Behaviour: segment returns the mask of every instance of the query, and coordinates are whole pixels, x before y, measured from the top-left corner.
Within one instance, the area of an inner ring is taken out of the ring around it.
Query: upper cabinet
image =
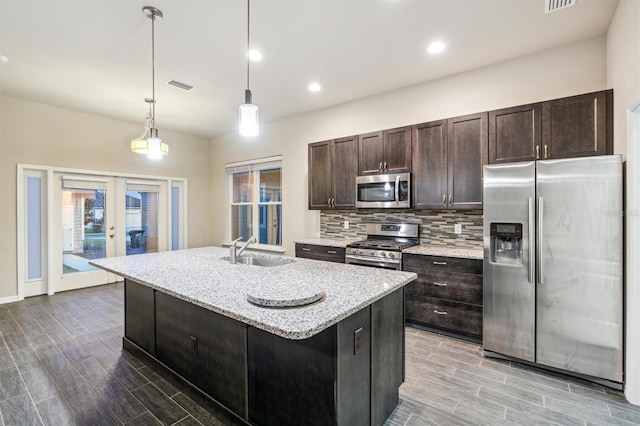
[[[492,111],[488,112],[489,124],[489,164],[536,160],[540,157],[541,143],[542,103],[526,105]]]
[[[565,158],[612,154],[613,150],[613,90],[608,90],[575,96],[544,102],[542,106],[542,151],[541,158]]]
[[[487,113],[480,113],[421,124],[413,126],[413,197],[415,209],[482,209],[482,168],[487,162]]]
[[[499,163],[603,155],[613,153],[613,124],[612,120],[613,104],[613,94],[612,90],[598,92],[498,110],[489,112],[489,164]]]
[[[411,126],[364,134],[359,136],[358,158],[359,162],[358,174],[362,176],[385,173],[398,173],[411,171]]]
[[[331,208],[346,209],[355,208],[355,180],[358,170],[358,136],[352,136],[333,140],[314,143],[308,145],[308,171],[309,209],[327,209]]]

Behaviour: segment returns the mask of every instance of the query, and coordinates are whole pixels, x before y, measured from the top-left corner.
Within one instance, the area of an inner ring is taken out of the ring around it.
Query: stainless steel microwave
[[[399,173],[397,174],[391,174],[360,176],[356,176],[356,208],[410,208],[410,173]]]

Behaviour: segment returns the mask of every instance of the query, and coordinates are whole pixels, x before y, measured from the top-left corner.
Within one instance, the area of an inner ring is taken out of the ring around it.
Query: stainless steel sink
[[[290,259],[270,257],[259,256],[253,255],[243,255],[236,258],[236,263],[251,265],[255,266],[270,267],[278,266],[288,264],[295,262],[295,259]],[[230,257],[223,257],[222,259],[228,261]]]

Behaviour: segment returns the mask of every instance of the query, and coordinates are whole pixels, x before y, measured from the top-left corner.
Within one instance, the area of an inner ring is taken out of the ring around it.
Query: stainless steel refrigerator
[[[573,373],[614,386],[623,382],[623,189],[621,156],[615,155],[492,165],[484,166],[484,278],[483,347],[487,356],[505,356]]]

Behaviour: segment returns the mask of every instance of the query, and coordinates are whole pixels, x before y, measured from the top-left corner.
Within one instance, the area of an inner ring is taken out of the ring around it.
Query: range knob
[[[388,256],[387,255],[387,252],[381,252],[381,256],[384,257]]]
[[[393,252],[389,252],[388,255],[388,257],[392,258],[396,257],[396,254]]]
[[[358,250],[358,254],[363,254],[363,250]]]

